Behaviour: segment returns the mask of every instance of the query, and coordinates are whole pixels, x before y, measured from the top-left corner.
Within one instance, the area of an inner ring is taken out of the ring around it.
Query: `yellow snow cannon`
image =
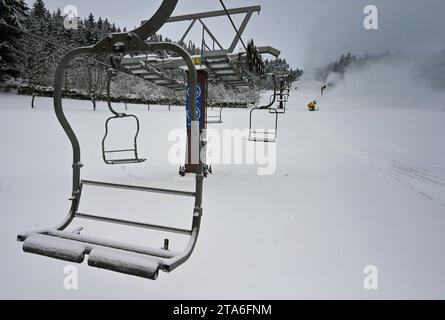
[[[308,103],[307,108],[308,106],[308,111],[312,112],[317,111],[318,111],[317,102],[318,101],[312,101]]]

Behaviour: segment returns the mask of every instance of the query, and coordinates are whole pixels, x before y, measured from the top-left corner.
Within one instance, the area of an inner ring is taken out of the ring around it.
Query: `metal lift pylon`
[[[184,166],[180,166],[179,171],[180,176],[184,177],[185,175],[190,173],[195,174],[199,169],[197,163],[193,156],[196,152],[192,149],[196,149],[192,139],[193,130],[197,130],[200,137],[200,149],[205,148],[206,141],[207,117],[208,75],[205,67],[200,67],[197,71],[197,84],[196,97],[197,101],[196,106],[196,112],[198,116],[197,122],[198,128],[193,128],[191,121],[189,116],[192,104],[190,102],[191,87],[187,87],[186,115],[187,113],[187,134],[186,157]],[[203,163],[203,174],[205,178],[210,174],[212,174],[212,167],[206,164],[205,154],[204,152],[200,154],[201,158],[199,162]]]

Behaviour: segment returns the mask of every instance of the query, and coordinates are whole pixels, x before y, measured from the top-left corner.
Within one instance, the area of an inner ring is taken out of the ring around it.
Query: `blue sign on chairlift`
[[[202,114],[201,110],[202,106],[202,88],[200,84],[198,84],[197,87],[197,91],[196,95],[197,101],[197,120],[199,124],[199,128],[201,129],[201,118]],[[187,124],[187,129],[191,129],[191,122],[189,110],[189,96],[190,94],[189,85],[187,85],[187,93],[186,104]]]

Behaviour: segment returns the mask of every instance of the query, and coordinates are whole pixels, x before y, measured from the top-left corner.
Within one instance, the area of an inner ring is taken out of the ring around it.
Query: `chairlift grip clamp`
[[[203,208],[201,207],[195,207],[194,212],[194,218],[201,218],[203,214]]]
[[[81,190],[79,189],[77,190],[76,190],[72,192],[72,196],[69,199],[69,201],[75,201],[79,200],[80,194],[81,194]]]
[[[72,166],[73,169],[81,169],[84,165],[80,162],[78,163],[74,163]]]

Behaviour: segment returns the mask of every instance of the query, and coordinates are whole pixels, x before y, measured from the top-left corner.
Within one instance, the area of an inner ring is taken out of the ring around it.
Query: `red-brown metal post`
[[[197,101],[199,121],[199,130],[201,137],[202,144],[205,143],[206,139],[205,134],[207,127],[206,118],[207,98],[208,76],[207,70],[205,68],[197,70],[198,82],[198,88]],[[197,173],[198,167],[198,163],[192,163],[191,155],[193,154],[192,150],[191,139],[192,130],[188,118],[187,120],[187,142],[186,161],[185,166],[180,168],[180,174],[184,175],[188,173]],[[205,165],[204,175],[208,175],[208,167]],[[205,159],[202,160],[205,164]]]

